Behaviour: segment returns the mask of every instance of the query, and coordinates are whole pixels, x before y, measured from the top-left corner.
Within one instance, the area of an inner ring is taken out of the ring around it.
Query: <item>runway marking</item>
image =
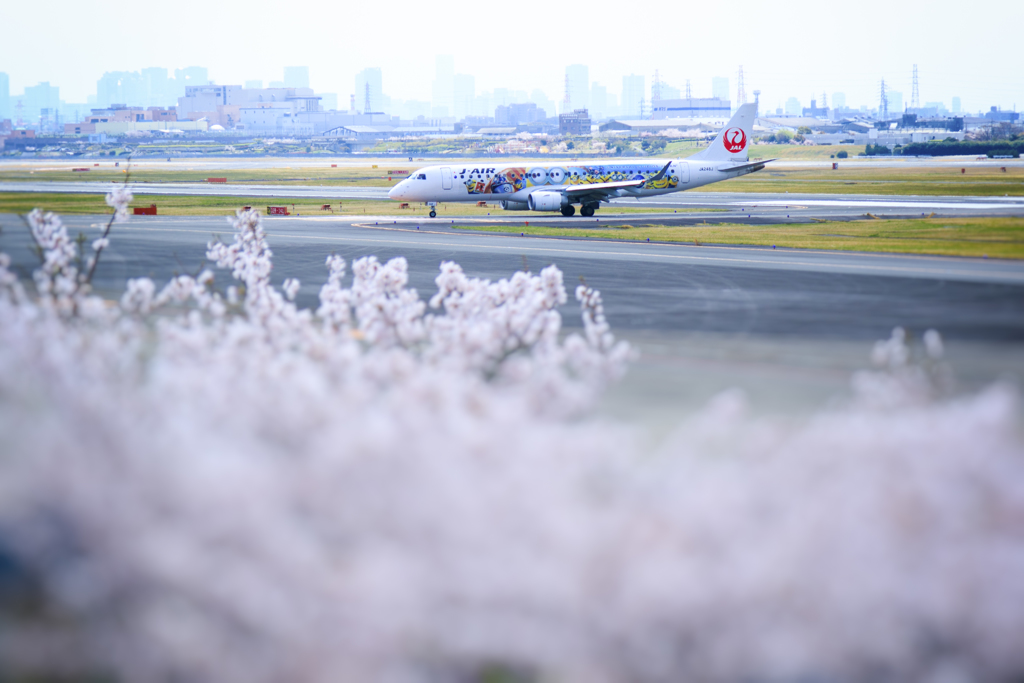
[[[900,268],[881,265],[788,261],[783,263],[763,259],[741,258],[732,258],[651,252],[591,250],[529,246],[475,245],[461,243],[430,242],[392,239],[386,243],[465,249],[471,248],[521,252],[541,252],[596,256],[645,257],[682,261],[699,261],[767,265],[777,268],[788,266],[798,268],[812,266],[859,271],[875,271],[890,272],[897,275],[922,274],[942,276],[942,279],[964,279],[965,274],[970,279],[993,279],[993,275],[1011,284],[1024,283],[1024,273],[992,272],[974,273],[952,272],[947,269],[904,267]],[[380,245],[380,240],[342,236],[307,235],[289,233],[281,236],[302,239]],[[207,230],[147,227],[133,227],[129,230],[212,234]],[[913,256],[864,254],[857,253],[858,257],[918,258]],[[816,252],[846,256],[845,252]],[[714,249],[717,247],[691,247],[697,249]],[[801,255],[784,251],[784,255]],[[354,223],[352,227],[367,228]],[[594,244],[609,244],[606,242],[590,242]],[[676,248],[691,248],[685,244]],[[673,245],[657,244],[662,248]],[[431,234],[444,234],[431,231]]]

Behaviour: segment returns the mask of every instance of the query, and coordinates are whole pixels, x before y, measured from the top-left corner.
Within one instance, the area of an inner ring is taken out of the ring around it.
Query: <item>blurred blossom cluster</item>
[[[632,352],[610,334],[598,291],[580,286],[583,334],[562,334],[558,308],[568,297],[556,267],[495,282],[469,278],[456,263],[443,263],[429,301],[408,287],[408,263],[365,257],[350,264],[332,254],[315,312],[292,304],[301,282],[272,286],[273,255],[256,212],[239,212],[232,243],[210,243],[207,256],[232,279],[221,289],[213,272],[175,278],[161,288],[148,279],[130,280],[118,306],[110,306],[83,287],[66,231],[53,214],[30,216],[42,262],[30,293],[0,259],[0,677],[108,673],[124,681],[462,681],[481,680],[622,681],[963,681],[1020,680],[1024,666],[1024,461],[1015,391],[999,385],[973,397],[948,397],[939,335],[929,332],[919,353],[901,329],[873,351],[877,369],[856,375],[854,404],[797,421],[752,417],[741,393],[723,393],[653,450],[642,450],[630,430],[588,416],[587,409],[624,370]]]

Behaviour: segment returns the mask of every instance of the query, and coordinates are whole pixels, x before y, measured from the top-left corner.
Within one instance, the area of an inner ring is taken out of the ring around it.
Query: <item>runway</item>
[[[502,210],[493,199],[493,220],[556,225],[621,221],[655,220],[665,224],[688,224],[696,222],[722,222],[760,224],[813,222],[819,220],[849,220],[863,218],[869,214],[883,218],[910,218],[932,215],[940,217],[1024,216],[1024,197],[919,196],[891,195],[836,195],[773,193],[681,192],[642,199],[618,198],[603,206],[595,218],[576,217],[567,219],[557,214]],[[278,185],[236,185],[196,183],[131,183],[134,193],[151,195],[256,197],[269,199],[387,200],[388,188]],[[20,192],[106,194],[111,184],[94,182],[33,182],[0,182],[0,192]],[[622,209],[663,209],[663,212],[622,213]],[[678,213],[695,210],[712,210],[694,214]],[[446,220],[444,209],[440,208],[439,220]],[[421,208],[414,206],[412,212],[418,212]],[[426,207],[421,212],[425,219]]]
[[[297,198],[362,199],[387,200],[388,187],[358,187],[247,184],[165,183],[133,182],[128,184],[134,193],[141,194],[176,196],[233,196],[279,198]],[[0,192],[25,192],[91,194],[106,194],[114,183],[82,181],[78,182],[38,182],[8,181],[0,183]]]
[[[408,221],[389,225],[361,217],[269,218],[265,224],[275,256],[275,281],[297,276],[302,282],[298,303],[315,307],[317,294],[326,277],[324,258],[334,251],[349,260],[370,254],[386,259],[401,255],[409,260],[411,283],[427,299],[435,289],[433,282],[440,261],[456,260],[471,276],[500,279],[523,267],[536,271],[553,262],[563,270],[569,291],[582,279],[604,292],[609,321],[618,330],[776,336],[809,339],[874,340],[885,336],[898,324],[918,333],[933,326],[950,339],[1024,342],[1024,262],[756,248],[629,243],[597,240],[524,237],[456,231],[440,222]],[[216,235],[229,236],[230,228],[222,218],[139,217],[116,227],[98,272],[97,287],[110,293],[122,291],[126,278],[148,275],[161,282],[176,273],[197,272],[204,260],[206,243]],[[26,276],[34,265],[25,231],[15,216],[1,216],[0,250],[8,252]],[[101,217],[70,216],[65,219],[73,234],[81,229],[91,236],[98,233]],[[577,324],[577,309],[572,301],[563,310],[567,326]],[[217,281],[224,287],[230,274],[219,272]]]

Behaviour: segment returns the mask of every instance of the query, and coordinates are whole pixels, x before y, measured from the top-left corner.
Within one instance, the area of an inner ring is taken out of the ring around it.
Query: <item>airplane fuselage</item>
[[[691,189],[744,174],[742,172],[730,173],[729,168],[744,165],[733,161],[645,160],[616,160],[563,163],[466,163],[430,166],[417,170],[391,190],[389,197],[398,201],[433,202],[466,202],[502,200],[510,204],[522,204],[524,209],[530,194],[537,192],[562,192],[572,189],[581,190],[589,185],[601,185],[625,181],[645,181],[638,186],[616,189],[610,197],[645,197]]]
[[[583,216],[592,216],[601,203],[620,197],[640,198],[687,190],[761,170],[769,160],[749,162],[748,151],[757,104],[742,104],[725,127],[721,129],[710,145],[687,159],[664,160],[644,159],[615,159],[560,163],[482,163],[435,165],[419,169],[388,193],[393,200],[423,202],[433,205],[441,202],[500,201],[502,207],[511,210],[558,211],[567,216],[573,215],[577,204]],[[431,218],[437,214],[432,207]]]

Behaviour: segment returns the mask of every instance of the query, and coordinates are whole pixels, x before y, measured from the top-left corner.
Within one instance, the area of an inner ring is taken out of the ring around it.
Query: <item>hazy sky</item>
[[[759,87],[763,104],[772,109],[794,95],[806,104],[812,95],[845,91],[848,105],[877,104],[880,78],[910,102],[912,64],[919,64],[922,103],[961,96],[965,109],[1024,106],[1024,53],[1014,33],[1024,24],[1024,0],[1002,0],[974,5],[957,0],[934,0],[930,3],[870,0],[851,3],[815,2],[613,2],[531,3],[487,2],[301,2],[176,0],[169,3],[86,3],[79,0],[50,0],[44,3],[5,1],[0,32],[0,70],[10,74],[12,94],[43,80],[60,87],[63,100],[83,103],[104,71],[201,65],[218,84],[241,84],[247,79],[281,80],[284,65],[309,65],[312,85],[317,91],[338,93],[342,107],[353,89],[354,73],[370,65],[383,68],[384,92],[394,98],[430,100],[435,53],[454,54],[456,72],[475,74],[478,92],[500,87],[530,91],[538,86],[556,101],[562,96],[565,65],[582,62],[590,67],[590,77],[618,95],[623,74],[646,75],[648,90],[656,68],[667,83],[681,89],[689,77],[695,96],[710,96],[710,78],[728,75],[734,100],[738,65],[744,66],[748,96]]]

